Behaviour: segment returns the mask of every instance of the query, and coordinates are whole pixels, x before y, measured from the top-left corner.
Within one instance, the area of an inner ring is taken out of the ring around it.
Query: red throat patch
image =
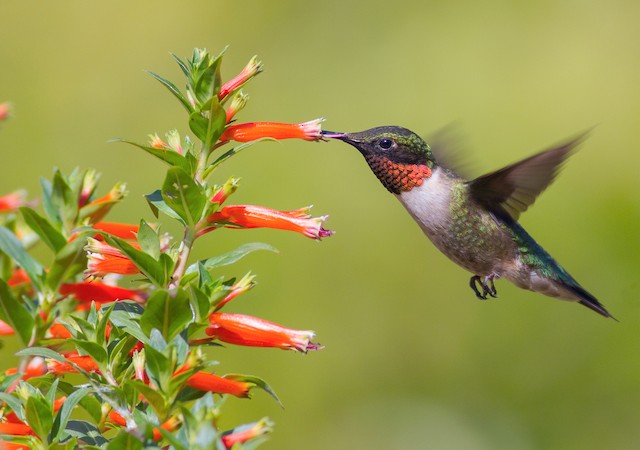
[[[425,178],[429,178],[432,173],[431,169],[425,165],[395,163],[387,158],[376,155],[366,156],[367,162],[374,173],[385,187],[389,191],[395,194],[399,194],[403,191],[411,191],[414,187],[422,185]]]

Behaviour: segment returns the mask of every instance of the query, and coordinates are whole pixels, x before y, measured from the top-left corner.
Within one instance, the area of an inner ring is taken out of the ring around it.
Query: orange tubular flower
[[[273,122],[251,122],[228,126],[220,138],[221,143],[231,140],[239,142],[247,142],[263,138],[271,138],[279,140],[286,139],[300,139],[312,141],[317,141],[322,138],[321,131],[321,123],[325,120],[321,118],[307,122],[298,124],[293,124]]]
[[[111,273],[125,275],[136,274],[140,272],[133,262],[123,254],[116,248],[95,239],[89,238],[88,243],[86,247],[88,260],[86,275],[99,278]],[[139,247],[136,243],[132,243],[133,246]]]
[[[10,116],[11,108],[9,103],[7,102],[4,102],[0,103],[0,122],[6,121]]]
[[[96,362],[91,357],[86,355],[82,356],[83,355],[73,354],[66,355],[67,360],[87,372],[96,372],[99,370]],[[68,373],[73,373],[77,372],[77,368],[69,363],[52,360],[48,364],[48,372],[56,375],[60,375]]]
[[[223,208],[208,217],[207,222],[213,226],[202,231],[201,234],[221,226],[235,228],[259,228],[263,227],[297,232],[314,239],[318,239],[332,235],[333,231],[324,229],[322,225],[328,216],[314,217],[309,216],[309,208],[304,208],[292,211],[280,211],[264,207],[251,205],[230,205]]]
[[[260,421],[246,426],[244,426],[232,431],[223,433],[221,438],[223,443],[227,449],[231,449],[236,444],[241,444],[253,439],[271,432],[272,430],[272,424],[267,418]]]
[[[111,222],[98,222],[92,226],[94,229],[102,231],[123,239],[136,239],[137,234],[139,230],[139,225],[130,224],[126,224]]]
[[[223,101],[230,93],[236,90],[246,83],[250,79],[259,73],[263,70],[263,66],[262,62],[258,61],[256,56],[254,56],[238,75],[223,85],[218,95],[219,100]]]
[[[73,337],[72,336],[68,329],[66,327],[59,323],[55,323],[49,328],[49,332],[52,338],[64,339],[68,339]]]
[[[142,291],[128,289],[116,286],[112,286],[101,282],[96,281],[86,282],[78,283],[66,283],[62,284],[59,290],[60,294],[65,295],[71,295],[79,301],[85,303],[89,303],[93,301],[99,304],[121,300],[132,300],[138,302],[144,301],[145,297]]]
[[[18,208],[27,204],[25,191],[16,191],[9,194],[0,197],[0,213],[5,212],[9,212],[17,210]]]
[[[188,386],[198,390],[220,394],[228,394],[242,398],[248,398],[250,389],[255,385],[253,383],[233,380],[229,379],[207,372],[200,371],[197,372],[187,379],[186,383]]]
[[[5,322],[1,320],[0,321],[0,335],[8,336],[9,335],[14,335],[15,331],[10,325]]]
[[[171,415],[164,423],[160,425],[160,427],[170,432],[175,431],[178,427],[180,425],[180,421],[175,417]],[[126,421],[122,415],[113,409],[109,414],[109,420],[114,424],[120,427],[126,427]],[[153,440],[158,441],[162,438],[162,434],[157,427],[153,427]]]
[[[323,347],[310,341],[315,335],[314,331],[295,330],[258,318],[239,314],[223,313],[213,313],[209,318],[210,324],[205,331],[207,335],[214,336],[221,341],[237,345],[259,347],[271,347],[295,350],[306,353],[311,350],[318,350]]]
[[[22,284],[30,283],[30,280],[25,270],[20,268],[14,270],[11,276],[7,282],[9,286],[16,286]]]

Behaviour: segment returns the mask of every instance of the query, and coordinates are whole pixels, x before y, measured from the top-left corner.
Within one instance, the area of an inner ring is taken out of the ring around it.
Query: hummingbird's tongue
[[[321,135],[326,138],[338,138],[336,139],[342,138],[346,136],[346,133],[342,133],[330,131],[323,131],[325,130],[321,131]]]

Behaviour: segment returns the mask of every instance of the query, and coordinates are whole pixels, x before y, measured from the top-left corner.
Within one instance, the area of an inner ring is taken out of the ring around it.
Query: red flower
[[[117,237],[124,239],[136,239],[137,234],[139,230],[139,225],[117,223],[113,222],[98,222],[91,227],[97,230],[103,231]]]
[[[263,70],[263,66],[262,62],[258,61],[256,56],[254,56],[238,75],[223,85],[217,97],[222,101],[232,92],[236,90],[246,83],[250,79],[259,73]]]
[[[15,334],[15,330],[8,324],[0,319],[0,335],[4,335],[6,336]]]
[[[245,107],[248,100],[248,96],[240,92],[235,95],[230,105],[226,110],[226,122],[227,124],[231,122],[237,113]]]
[[[171,415],[164,423],[159,426],[166,430],[171,432],[176,430],[180,424],[180,421],[175,417]],[[114,424],[120,427],[126,427],[126,420],[121,414],[114,410],[109,413],[109,420]],[[162,434],[157,427],[153,427],[153,440],[158,441],[162,438]]]
[[[0,422],[0,434],[13,435],[35,435],[35,434],[30,426],[24,423],[20,422]],[[5,445],[4,443],[1,445]]]
[[[76,353],[66,355],[66,358],[69,362],[61,362],[53,360],[48,363],[48,372],[57,375],[61,375],[67,373],[73,373],[77,372],[76,366],[77,366],[87,372],[96,372],[99,370],[96,362],[88,355],[80,355]],[[70,363],[75,364],[74,366]]]
[[[215,309],[216,311],[223,307],[227,303],[239,295],[249,290],[255,286],[255,282],[253,281],[255,277],[254,275],[247,274],[230,288],[230,292],[216,305]]]
[[[39,357],[34,357],[29,361],[21,378],[21,379],[26,380],[35,377],[44,375],[47,371],[47,369],[43,358]],[[5,375],[12,375],[18,373],[18,368],[10,368],[5,371]],[[10,392],[14,389],[9,389]]]
[[[89,238],[87,247],[86,245],[88,261],[86,274],[91,277],[95,277],[99,278],[111,273],[125,275],[132,274],[136,274],[140,272],[136,265],[118,249],[95,239]],[[140,248],[136,243],[131,243],[133,247]]]
[[[97,281],[86,281],[79,283],[66,283],[62,284],[59,290],[60,294],[65,295],[71,295],[79,301],[85,303],[89,303],[93,301],[99,304],[121,300],[132,300],[138,302],[145,301],[144,292],[110,285]]]
[[[235,178],[229,178],[224,185],[217,190],[211,199],[211,203],[217,203],[221,205],[226,201],[228,197],[236,191],[238,187],[238,183],[239,179]]]
[[[210,373],[200,371],[197,372],[187,379],[186,383],[188,386],[198,390],[220,394],[228,394],[243,398],[248,398],[250,389],[255,385],[253,383],[234,380],[226,378]]]
[[[14,270],[11,276],[7,282],[9,286],[16,286],[22,284],[31,283],[27,273],[24,269],[19,268]]]
[[[247,142],[263,138],[271,138],[279,140],[292,138],[316,141],[322,139],[321,130],[321,123],[324,119],[322,118],[299,124],[293,124],[273,122],[251,122],[228,126],[220,138],[221,143],[231,140],[239,142]]]
[[[263,227],[297,232],[311,238],[318,239],[332,235],[334,231],[326,230],[321,226],[328,216],[314,217],[309,216],[309,207],[291,211],[280,211],[264,207],[251,205],[232,205],[224,207],[207,218],[207,222],[212,226],[203,230],[198,234],[203,234],[220,226],[235,228],[259,228]]]
[[[9,194],[0,197],[0,212],[9,212],[17,210],[19,207],[27,205],[26,196],[26,191],[16,191]]]
[[[72,336],[68,329],[63,325],[59,323],[55,323],[49,328],[49,332],[52,338],[64,339],[68,339],[73,337]]]
[[[255,438],[271,432],[273,426],[269,420],[265,418],[258,422],[240,427],[232,431],[223,433],[221,438],[223,443],[227,449],[231,449],[236,444],[241,444]]]
[[[209,318],[210,324],[205,331],[207,335],[215,337],[224,342],[237,345],[259,347],[271,347],[296,350],[305,353],[310,350],[318,350],[322,348],[319,344],[310,341],[315,335],[314,331],[295,330],[258,318],[239,314],[221,313],[213,313]]]
[[[11,109],[10,104],[7,102],[2,102],[4,103],[0,103],[0,122],[2,122],[6,120],[10,117]]]

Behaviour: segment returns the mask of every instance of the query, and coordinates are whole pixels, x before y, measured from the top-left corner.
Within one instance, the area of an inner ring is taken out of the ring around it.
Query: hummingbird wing
[[[533,204],[536,198],[555,178],[562,164],[580,142],[581,143],[588,134],[584,133],[569,141],[496,171],[479,177],[468,182],[470,196],[491,211],[501,217],[505,212],[512,220],[518,220],[519,216]]]
[[[474,162],[469,159],[471,154],[461,127],[458,123],[454,122],[447,125],[427,135],[424,139],[429,145],[437,164],[451,171],[460,177],[468,180],[472,177]]]

